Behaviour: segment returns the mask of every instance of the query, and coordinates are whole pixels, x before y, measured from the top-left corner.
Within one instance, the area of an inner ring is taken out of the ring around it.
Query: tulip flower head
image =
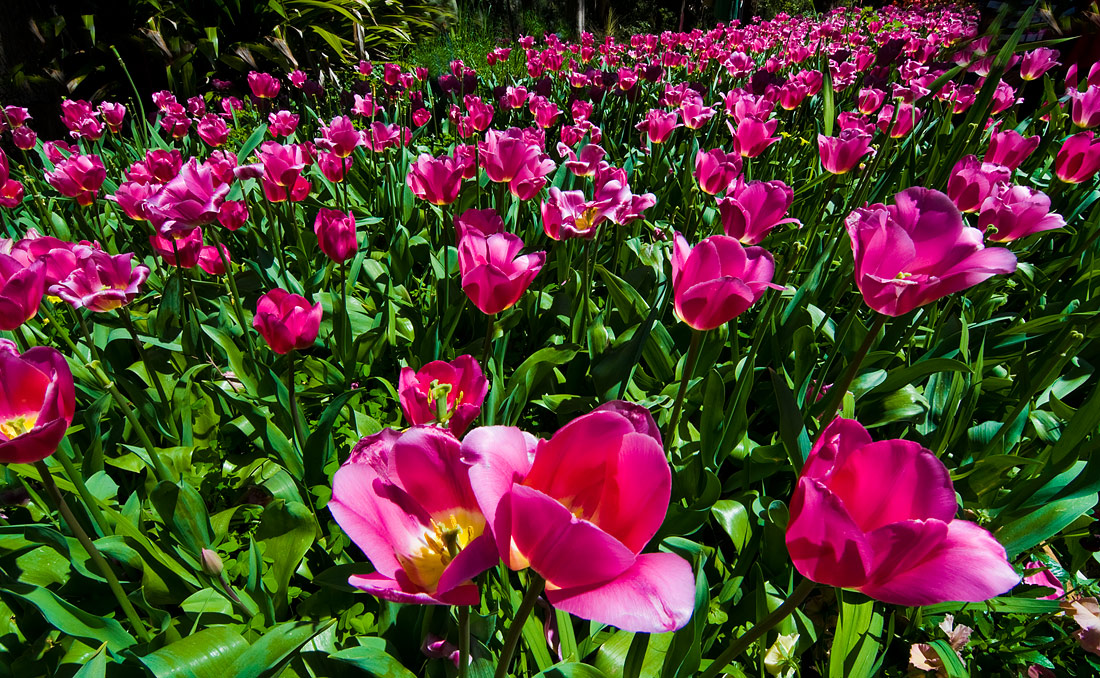
[[[78,204],[82,206],[88,206],[94,202],[96,194],[106,179],[106,171],[99,155],[84,155],[74,154],[57,162],[53,172],[46,172],[45,177],[47,182],[66,197],[75,198]]]
[[[1071,136],[1064,140],[1056,156],[1054,166],[1054,173],[1062,182],[1075,184],[1090,180],[1100,169],[1100,142],[1094,142],[1094,132],[1086,131]]]
[[[732,182],[737,178],[741,171],[743,161],[739,153],[726,153],[719,148],[704,152],[701,148],[696,154],[695,159],[694,176],[701,190],[710,195],[716,195],[727,190]]]
[[[94,312],[107,312],[128,304],[136,298],[149,274],[149,268],[143,265],[133,265],[133,253],[111,255],[96,249],[83,249],[70,274],[49,288],[49,293],[62,298],[76,308],[85,308]]]
[[[854,420],[836,419],[821,432],[804,465],[791,504],[786,543],[795,567],[808,579],[828,585],[854,589],[878,600],[896,605],[918,606],[951,601],[981,602],[1006,592],[1020,581],[1003,548],[988,531],[971,522],[954,519],[958,507],[948,469],[933,453],[914,442],[902,440],[873,441],[866,429]]]
[[[692,248],[681,234],[676,233],[672,257],[673,275],[674,307],[677,317],[695,330],[705,331],[719,327],[742,313],[758,300],[767,288],[782,289],[771,283],[774,272],[774,262],[771,254],[760,247],[743,247],[737,239],[722,235],[710,236]]]
[[[968,155],[959,160],[954,167],[947,188],[947,194],[962,212],[977,212],[985,200],[997,185],[1007,185],[1013,173],[1009,168],[991,163],[979,161],[975,155]]]
[[[665,111],[658,109],[650,109],[644,118],[635,128],[644,133],[652,144],[662,143],[668,140],[673,130],[682,126],[678,121],[678,115],[676,111]]]
[[[183,268],[193,268],[198,264],[203,245],[203,237],[201,227],[184,232],[171,233],[165,236],[157,234],[149,236],[150,244],[155,253],[159,255],[169,266],[177,266]]]
[[[428,154],[421,154],[416,161],[410,163],[406,183],[415,196],[436,205],[450,204],[457,200],[462,184],[465,164],[453,157],[445,155],[436,158]]]
[[[1041,47],[1029,51],[1024,54],[1020,62],[1020,77],[1026,81],[1036,80],[1053,67],[1060,64],[1057,60],[1059,56],[1059,51],[1045,47]]]
[[[303,297],[280,288],[276,288],[268,292],[259,299],[253,321],[253,326],[264,338],[273,351],[279,354],[285,354],[296,349],[306,349],[313,345],[318,335],[322,316],[322,307],[320,302],[312,305]]]
[[[1040,139],[1038,135],[1026,138],[1011,129],[1003,132],[993,132],[991,136],[989,146],[984,158],[984,162],[1002,165],[1012,170],[1016,169],[1039,147]]]
[[[8,254],[0,254],[0,330],[13,331],[35,316],[45,291],[46,265],[45,261],[35,261],[26,266],[18,259]]]
[[[32,348],[20,355],[12,347],[0,346],[0,463],[31,463],[39,461],[53,454],[71,424],[75,409],[75,390],[71,372],[64,356],[54,348],[42,346]]]
[[[333,262],[340,263],[352,258],[358,249],[355,219],[351,212],[343,212],[334,209],[322,208],[318,212],[314,225],[314,230],[320,248]]]
[[[247,76],[247,81],[253,95],[258,99],[272,99],[278,96],[281,86],[279,80],[270,74],[252,71]]]
[[[717,201],[719,211],[725,234],[738,240],[744,245],[756,245],[777,225],[788,223],[799,223],[795,218],[784,218],[793,202],[794,190],[781,181],[753,181],[746,183],[739,178],[730,187],[728,196]]]
[[[648,411],[637,405],[616,400],[573,420],[548,440],[538,440],[516,428],[500,426],[479,427],[466,436],[462,444],[463,459],[470,464],[471,486],[504,563],[514,571],[530,567],[547,581],[546,595],[551,605],[576,616],[636,632],[667,632],[683,627],[690,618],[694,605],[694,578],[690,564],[678,555],[662,552],[642,553],[664,520],[671,494],[671,473],[657,427]]]
[[[401,433],[389,428],[361,440],[333,478],[332,498],[327,505],[336,521],[373,564],[374,573],[349,577],[348,584],[385,600],[404,603],[464,605],[477,605],[481,597],[471,579],[496,564],[499,556],[471,486],[469,466],[463,460],[459,441],[449,432],[430,426],[418,426]]]
[[[456,436],[462,436],[470,424],[478,415],[488,391],[488,383],[478,362],[471,355],[463,355],[450,362],[438,360],[427,363],[418,372],[407,366],[401,370],[399,384],[400,407],[410,425],[432,424],[436,423],[444,425]]]
[[[531,199],[546,183],[545,176],[555,169],[556,165],[528,131],[515,128],[503,130],[486,130],[484,141],[478,143],[481,164],[490,180],[499,183],[507,182],[513,195],[522,200]]]
[[[914,186],[897,194],[893,205],[875,204],[865,208],[858,208],[847,217],[846,224],[854,255],[856,282],[868,306],[885,315],[900,316],[918,307],[975,285],[995,275],[1013,273],[1016,268],[1016,256],[1004,248],[984,248],[981,230],[965,225],[962,215],[949,197],[937,191]]]
[[[230,185],[220,182],[212,169],[204,164],[200,166],[195,158],[191,158],[180,170],[178,175],[162,187],[157,194],[146,202],[151,221],[162,235],[175,235],[189,232],[199,226],[209,224],[217,218],[220,207],[230,189]]]
[[[978,226],[984,230],[992,227],[995,231],[987,235],[988,239],[995,242],[1007,242],[1040,232],[1065,227],[1065,221],[1060,215],[1050,212],[1051,200],[1046,194],[1030,187],[1005,185],[996,187],[983,203],[978,216]]]
[[[458,258],[460,267],[462,288],[473,304],[484,313],[491,315],[511,307],[518,301],[545,263],[545,252],[519,255],[525,243],[517,236],[510,233],[499,233],[487,235],[468,229],[458,243]]]
[[[841,130],[839,137],[828,137],[823,134],[818,134],[818,140],[822,165],[825,170],[834,174],[844,174],[856,168],[864,156],[873,152],[870,145],[872,136],[863,130],[852,128]]]
[[[780,139],[775,134],[779,122],[778,118],[766,119],[753,116],[748,116],[737,123],[736,127],[727,122],[733,136],[735,146],[742,157],[753,158],[759,156],[770,146]]]

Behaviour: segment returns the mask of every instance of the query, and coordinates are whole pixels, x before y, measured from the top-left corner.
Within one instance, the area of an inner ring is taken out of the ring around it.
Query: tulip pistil
[[[33,429],[37,419],[37,414],[33,413],[31,414],[18,416],[0,423],[0,432],[10,440],[29,432]]]

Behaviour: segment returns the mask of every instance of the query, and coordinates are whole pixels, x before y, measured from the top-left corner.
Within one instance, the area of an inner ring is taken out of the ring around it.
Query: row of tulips
[[[1096,571],[1090,513],[1100,488],[1090,463],[1100,399],[1094,372],[1097,304],[1089,273],[1097,239],[1100,65],[1059,64],[1058,44],[1018,45],[1023,29],[979,38],[966,10],[885,7],[616,40],[528,38],[432,77],[424,68],[365,62],[337,83],[255,72],[183,102],[165,90],[145,103],[64,101],[61,117],[71,140],[40,140],[26,109],[4,107],[0,159],[0,331],[0,489],[17,499],[1,531],[46,560],[71,533],[91,559],[49,579],[31,568],[0,582],[23,639],[42,615],[78,656],[158,671],[172,662],[235,675],[342,675],[345,666],[425,675],[738,675],[761,662],[769,673],[899,674],[908,668],[887,649],[894,636],[913,646],[913,670],[961,665],[1039,675],[1057,665],[1088,673],[1099,623],[1089,620]],[[934,635],[943,614],[981,631],[970,651]],[[87,629],[73,622],[109,595],[124,621]],[[13,662],[47,662],[27,647],[3,650]],[[1040,626],[1061,641],[1027,633]]]

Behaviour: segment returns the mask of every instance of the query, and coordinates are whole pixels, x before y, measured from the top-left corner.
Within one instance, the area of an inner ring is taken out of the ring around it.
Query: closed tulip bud
[[[72,375],[64,356],[52,347],[40,346],[29,349],[21,355],[12,350],[0,350],[0,463],[33,463],[53,455],[71,423],[75,409],[75,391]]]
[[[119,133],[127,113],[126,107],[122,103],[104,102],[99,105],[99,114],[111,133]]]
[[[182,268],[194,268],[198,263],[203,244],[203,237],[200,227],[187,231],[165,236],[157,235],[149,235],[151,248],[170,266],[178,266]]]
[[[771,283],[774,272],[774,262],[771,254],[759,247],[744,248],[735,238],[719,235],[706,238],[693,248],[681,234],[676,233],[672,258],[673,275],[674,307],[677,317],[695,330],[705,331],[719,327],[742,313],[758,300],[767,288],[782,289]]]
[[[499,233],[487,236],[469,230],[458,243],[458,258],[460,267],[462,288],[475,306],[484,313],[491,315],[511,307],[518,301],[545,263],[545,252],[519,255],[525,243],[517,236],[510,233]]]
[[[351,258],[356,252],[358,248],[355,219],[351,212],[345,213],[335,209],[322,208],[315,219],[314,230],[319,246],[323,253],[336,263],[341,263]]]
[[[292,350],[310,348],[314,343],[318,335],[322,316],[322,308],[319,302],[312,305],[302,296],[288,292],[279,287],[268,292],[259,299],[253,321],[253,326],[276,353],[285,354]]]
[[[220,206],[217,219],[219,223],[230,231],[234,231],[238,229],[248,221],[249,213],[245,201],[226,201]]]
[[[211,577],[219,577],[222,575],[224,568],[223,562],[217,553],[211,549],[203,548],[200,555],[201,567],[204,574]]]
[[[1031,187],[1002,185],[994,188],[991,194],[983,203],[979,212],[978,225],[981,229],[993,228],[994,232],[987,234],[988,239],[995,242],[1007,242],[1040,232],[1065,227],[1064,219],[1060,215],[1050,212],[1051,202],[1049,196]]]
[[[227,269],[227,265],[231,263],[231,258],[227,248],[223,243],[217,247],[213,246],[203,246],[200,250],[197,263],[200,269],[211,275],[218,276],[224,275]]]
[[[35,131],[25,125],[12,130],[12,141],[14,146],[19,149],[24,151],[33,149],[37,141],[37,135]]]

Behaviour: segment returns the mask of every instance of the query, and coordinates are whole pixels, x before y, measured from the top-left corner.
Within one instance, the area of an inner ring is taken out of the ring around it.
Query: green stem
[[[481,363],[483,369],[486,369],[490,355],[492,345],[495,321],[495,314],[488,315],[488,324],[487,331],[484,342]]]
[[[872,324],[856,354],[850,362],[841,379],[833,385],[826,398],[823,416],[819,419],[822,431],[831,422],[839,410],[844,396],[855,377],[872,344],[889,316],[882,314],[876,314],[875,320]]]
[[[671,419],[665,435],[670,447],[675,447],[679,441],[677,430],[689,381],[695,369],[705,331],[692,330],[691,344],[684,365]]]
[[[250,356],[254,365],[257,361],[254,347],[245,318],[238,290],[229,259],[223,250],[215,227],[211,227],[208,231],[209,235],[221,258],[230,290],[235,314],[237,318]]]
[[[146,355],[143,344],[138,336],[129,311],[127,307],[123,307],[119,309],[120,315],[136,347],[140,358],[150,379],[152,380],[161,402],[170,409],[171,405],[155,372],[151,367]],[[170,418],[170,421],[174,423],[174,419]]]
[[[470,653],[470,608],[466,605],[461,605],[458,610],[459,632],[459,678],[465,678],[467,674],[469,661],[468,660]]]
[[[107,581],[108,585],[131,625],[141,638],[142,642],[149,643],[152,638],[122,588],[115,574],[70,510],[44,461],[40,460],[34,464],[40,475],[43,483],[70,530],[88,553],[96,567]]]
[[[715,678],[735,658],[795,610],[798,605],[804,600],[815,587],[816,583],[809,579],[804,579],[795,589],[785,601],[771,613],[734,642],[724,651],[704,670],[699,674],[699,678]]]
[[[73,463],[63,451],[58,451],[54,456],[60,463],[66,475],[75,487],[89,515],[92,519],[100,535],[105,536],[112,533],[106,529],[106,521],[95,500],[86,486],[82,475]]]
[[[494,678],[506,678],[512,658],[522,633],[522,629],[526,621],[545,585],[545,580],[539,575],[531,570],[529,586],[515,615],[509,628],[501,654],[495,671]]]
[[[296,351],[291,351],[288,357],[289,361],[288,379],[289,403],[293,425],[293,434],[298,447],[299,453],[304,453],[304,442],[306,438],[303,430],[298,408],[296,394],[295,374],[296,360]]]

